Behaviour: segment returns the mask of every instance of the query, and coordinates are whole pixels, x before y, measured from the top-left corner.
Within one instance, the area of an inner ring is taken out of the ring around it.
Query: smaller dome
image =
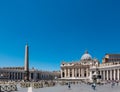
[[[92,59],[92,56],[87,52],[89,51],[85,51],[85,54],[82,55],[81,60],[88,60]]]

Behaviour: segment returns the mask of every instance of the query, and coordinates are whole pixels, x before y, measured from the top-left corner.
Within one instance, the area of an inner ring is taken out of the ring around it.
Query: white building
[[[75,62],[69,62],[71,63],[63,62],[61,64],[61,79],[64,80],[82,80],[93,81],[93,77],[96,76],[98,78],[99,78],[104,81],[109,80],[120,80],[120,54],[107,54],[106,53],[105,58],[104,57],[101,65],[98,60],[96,58],[92,58],[92,57],[88,52],[87,50],[82,56],[80,60]]]

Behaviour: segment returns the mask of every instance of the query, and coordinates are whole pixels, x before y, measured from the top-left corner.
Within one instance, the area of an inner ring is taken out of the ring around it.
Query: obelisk
[[[24,77],[25,81],[29,81],[29,46],[27,44],[25,47],[25,64],[24,68],[25,72],[25,76]]]

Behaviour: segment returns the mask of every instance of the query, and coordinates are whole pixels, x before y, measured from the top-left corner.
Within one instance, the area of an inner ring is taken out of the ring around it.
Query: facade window
[[[79,77],[79,74],[77,72],[77,77]]]
[[[70,73],[70,77],[72,77],[72,73]]]
[[[84,77],[86,77],[86,72],[85,70]]]
[[[94,71],[92,71],[92,74],[94,74]]]
[[[62,77],[65,77],[64,71],[62,74]]]

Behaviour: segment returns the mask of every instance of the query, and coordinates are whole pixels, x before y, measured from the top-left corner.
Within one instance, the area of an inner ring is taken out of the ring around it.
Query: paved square
[[[111,85],[110,84],[104,85],[99,86],[99,85],[96,86],[96,90],[93,90],[91,87],[91,85],[83,84],[74,84],[76,85],[72,84],[71,85],[71,89],[69,89],[67,85],[61,86],[62,85],[57,85],[53,87],[48,87],[36,89],[32,88],[32,92],[120,92],[120,86],[118,85],[117,87],[117,85],[112,88],[111,89]],[[28,92],[28,88],[21,88],[18,84],[18,91],[16,92]]]

